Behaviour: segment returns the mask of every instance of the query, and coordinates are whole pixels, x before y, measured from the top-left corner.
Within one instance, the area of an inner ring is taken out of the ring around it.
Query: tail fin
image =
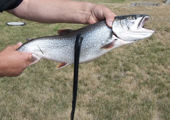
[[[34,54],[32,54],[32,57],[30,61],[31,63],[31,65],[39,61],[41,58],[39,57]]]

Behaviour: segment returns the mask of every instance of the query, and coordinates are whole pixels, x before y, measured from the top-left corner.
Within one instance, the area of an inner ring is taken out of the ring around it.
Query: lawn
[[[130,6],[130,4],[138,1],[132,0],[120,0],[120,3],[116,0],[97,0],[93,2],[107,6],[117,15],[140,14],[146,14],[150,15],[150,19],[146,22],[145,27],[154,30],[155,32],[150,38],[128,45],[115,49],[94,61],[80,65],[78,93],[77,104],[75,116],[75,120],[170,120],[170,47],[170,24],[169,5],[163,4],[160,6],[140,6],[136,7]],[[0,119],[5,120],[69,120],[70,116],[72,99],[73,71],[73,65],[57,70],[55,68],[59,63],[47,60],[41,60],[37,63],[30,66],[19,76],[10,78],[8,77],[0,78]],[[0,50],[4,49],[6,46],[15,44],[20,41],[25,42],[27,38],[34,38],[44,36],[55,35],[59,29],[78,29],[85,25],[75,24],[44,24],[23,20],[4,12],[3,14],[0,14],[0,27]],[[27,22],[26,26],[17,27],[11,26],[7,26],[5,22],[18,21]],[[162,0],[143,0],[142,2],[162,2]]]

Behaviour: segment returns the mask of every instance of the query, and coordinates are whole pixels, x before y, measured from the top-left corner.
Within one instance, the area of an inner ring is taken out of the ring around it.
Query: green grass
[[[158,120],[170,120],[170,70],[170,26],[169,5],[164,5],[157,7],[150,7],[146,6],[132,7],[129,4],[133,1],[127,0],[122,4],[117,3],[115,4],[104,4],[118,15],[133,14],[150,14],[150,20],[146,23],[145,27],[157,31],[150,38],[125,46],[115,49],[96,60],[92,62],[83,64],[80,65],[79,82],[77,105],[75,117],[76,120]],[[39,62],[29,67],[19,76],[10,78],[6,77],[0,79],[0,119],[5,120],[66,120],[70,119],[71,106],[72,100],[73,66],[71,65],[59,70],[56,70],[57,63],[49,60],[40,60]],[[0,28],[0,50],[4,49],[6,46],[15,44],[20,41],[24,43],[26,38],[32,38],[57,34],[57,29],[77,29],[85,25],[69,24],[43,24],[19,19],[5,12],[0,15]],[[6,26],[5,23],[12,21],[22,21],[27,23],[27,26],[18,27]],[[113,2],[111,1],[95,1],[101,3]]]

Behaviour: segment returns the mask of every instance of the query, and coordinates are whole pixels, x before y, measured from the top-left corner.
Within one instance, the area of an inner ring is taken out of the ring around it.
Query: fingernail
[[[109,27],[112,27],[113,22],[109,22]]]
[[[32,53],[30,53],[29,59],[32,59]]]
[[[16,43],[20,46],[22,45],[22,42],[20,42]]]

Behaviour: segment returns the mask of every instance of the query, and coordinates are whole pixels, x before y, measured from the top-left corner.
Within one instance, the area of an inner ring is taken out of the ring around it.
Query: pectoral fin
[[[101,49],[109,49],[113,47],[114,47],[114,41],[111,42],[101,47]]]
[[[74,30],[68,29],[64,29],[62,30],[58,30],[58,34],[61,35],[65,35],[70,33]]]

